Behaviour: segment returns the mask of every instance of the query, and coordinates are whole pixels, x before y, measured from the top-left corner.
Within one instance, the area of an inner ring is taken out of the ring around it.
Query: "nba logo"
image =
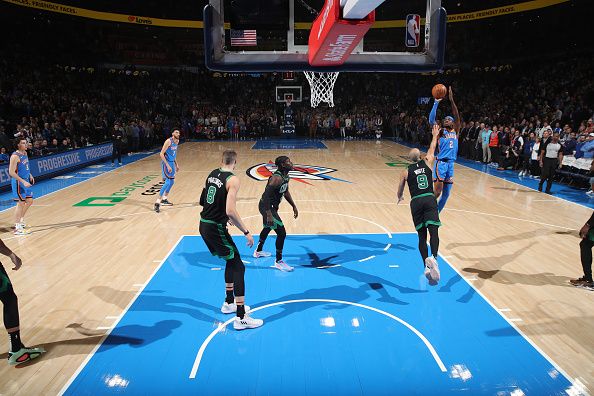
[[[406,47],[418,47],[420,42],[420,16],[417,14],[408,14],[406,18]]]

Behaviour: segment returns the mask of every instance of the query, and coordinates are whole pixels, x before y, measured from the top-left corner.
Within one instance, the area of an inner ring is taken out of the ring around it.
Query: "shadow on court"
[[[525,274],[502,270],[483,270],[471,267],[463,268],[464,271],[476,274],[479,279],[488,280],[503,284],[519,284],[535,286],[554,285],[565,287],[573,287],[568,283],[571,278],[569,277],[556,275],[550,272],[531,274]]]
[[[358,303],[368,300],[377,289],[383,289],[382,284],[368,284],[364,283],[357,287],[342,285],[325,288],[312,289],[297,293],[283,296],[277,299],[259,302],[258,306],[262,306],[280,301],[310,299],[318,299],[343,300]],[[283,319],[295,313],[302,312],[310,308],[317,306],[327,306],[326,310],[333,310],[342,309],[350,307],[349,305],[324,302],[305,302],[297,304],[287,304],[279,306],[280,312],[267,317],[263,317],[266,323],[273,322],[277,320]],[[409,303],[401,301],[388,295],[389,303],[400,305],[408,305]]]
[[[458,242],[450,243],[445,248],[449,250],[455,249],[461,247],[492,247],[497,244],[509,243],[513,243],[522,240],[527,240],[539,237],[556,234],[557,232],[547,229],[543,228],[538,230],[524,232],[517,234],[509,234],[503,235],[487,241],[475,241],[462,243]]]
[[[182,298],[164,295],[162,290],[149,290],[145,289],[135,302],[130,307],[129,312],[159,312],[179,314],[184,314],[201,321],[212,323],[219,319],[215,316],[210,316],[210,313],[216,314],[220,314],[220,309],[211,305],[188,298]],[[105,286],[98,286],[89,288],[89,291],[102,300],[115,305],[124,310],[136,294],[136,292],[126,291],[121,291]],[[203,311],[209,312],[208,314]]]
[[[151,326],[131,325],[118,327],[105,339],[97,353],[111,349],[121,345],[126,345],[135,348],[143,347],[161,339],[166,338],[172,334],[175,329],[181,326],[181,322],[174,320],[167,320],[158,322]],[[34,364],[38,361],[56,358],[78,354],[88,354],[93,347],[101,342],[105,334],[103,331],[98,331],[85,328],[79,323],[72,323],[66,327],[86,337],[80,338],[75,338],[44,343],[40,343],[34,346],[42,347],[47,351],[39,358],[31,361],[26,364],[19,365],[18,368],[24,367]],[[8,359],[8,353],[0,354],[0,359]],[[91,348],[79,348],[87,345]]]

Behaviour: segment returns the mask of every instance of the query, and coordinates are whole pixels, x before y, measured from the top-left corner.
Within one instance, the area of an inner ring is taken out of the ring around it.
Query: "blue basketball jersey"
[[[28,157],[26,153],[24,154],[19,153],[21,152],[16,151],[12,154],[19,156],[19,160],[17,164],[16,172],[20,178],[21,177],[24,180],[28,182],[30,178],[30,173]]]
[[[174,137],[170,138],[171,143],[169,147],[167,149],[164,155],[167,161],[170,162],[174,162],[176,158],[178,145],[174,140],[173,138]]]
[[[457,156],[458,148],[458,140],[457,135],[455,131],[448,131],[444,129],[443,134],[439,139],[439,152],[437,156],[438,159],[456,160]]]

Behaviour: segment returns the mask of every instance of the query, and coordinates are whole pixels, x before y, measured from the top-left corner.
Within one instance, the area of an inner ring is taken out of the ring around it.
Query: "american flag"
[[[257,46],[257,39],[256,30],[235,30],[231,29],[231,46]]]

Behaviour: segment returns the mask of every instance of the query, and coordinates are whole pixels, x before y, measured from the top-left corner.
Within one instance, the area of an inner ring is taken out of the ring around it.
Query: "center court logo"
[[[349,181],[329,176],[328,173],[336,172],[338,170],[320,166],[304,165],[294,164],[294,170],[288,173],[290,178],[299,182],[311,185],[308,181],[323,180],[332,180],[350,183]],[[276,164],[269,162],[271,163],[261,163],[251,167],[246,170],[246,174],[250,177],[258,181],[266,181],[277,169]]]

